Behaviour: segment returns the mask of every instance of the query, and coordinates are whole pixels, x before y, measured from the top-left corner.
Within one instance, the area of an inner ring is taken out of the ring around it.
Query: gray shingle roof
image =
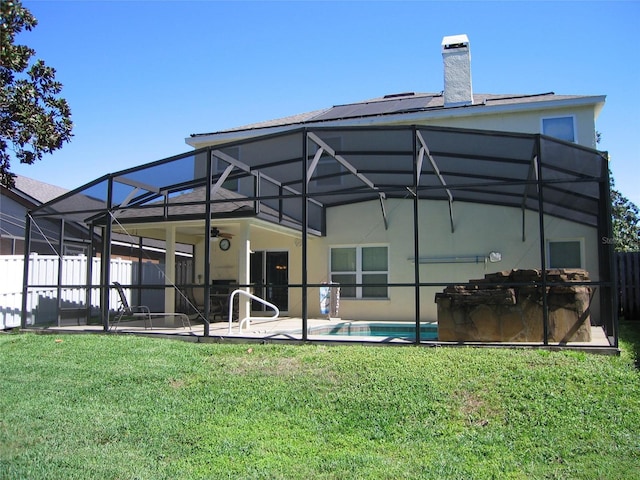
[[[70,190],[57,186],[56,186],[39,181],[32,178],[17,175],[15,178],[15,189],[32,198],[38,203],[43,204],[68,192]]]
[[[394,115],[405,113],[425,112],[445,109],[443,93],[420,93],[408,92],[398,94],[388,95],[359,102],[334,106],[329,108],[285,117],[251,124],[215,132],[191,134],[191,137],[195,137],[216,134],[237,132],[264,128],[301,125],[311,123],[371,117],[375,116]],[[488,106],[513,105],[587,98],[580,95],[557,95],[553,92],[536,94],[475,94],[473,105],[447,108],[480,108]]]

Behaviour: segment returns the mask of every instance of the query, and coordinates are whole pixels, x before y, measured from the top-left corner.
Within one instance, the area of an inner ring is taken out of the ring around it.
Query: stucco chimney
[[[447,107],[467,105],[473,104],[471,73],[471,59],[469,41],[467,35],[461,34],[462,35],[447,36],[442,39],[442,51],[444,67],[444,106]]]

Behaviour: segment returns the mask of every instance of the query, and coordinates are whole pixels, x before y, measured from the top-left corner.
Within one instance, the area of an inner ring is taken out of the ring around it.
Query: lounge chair
[[[147,327],[147,322],[151,329],[153,328],[152,321],[152,317],[179,317],[182,323],[183,328],[187,326],[191,329],[191,324],[188,316],[184,313],[164,312],[151,312],[148,306],[141,305],[139,306],[133,306],[129,305],[128,301],[123,288],[121,284],[117,282],[112,282],[118,292],[120,300],[120,306],[114,321],[110,326],[110,330],[116,330],[121,320],[124,317],[142,318],[144,321],[145,330]]]

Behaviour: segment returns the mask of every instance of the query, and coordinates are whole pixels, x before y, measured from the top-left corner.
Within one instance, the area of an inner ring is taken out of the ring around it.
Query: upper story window
[[[564,116],[562,117],[550,117],[542,119],[542,133],[546,135],[570,142],[576,142],[575,116]]]
[[[583,251],[584,253],[583,243],[583,239],[550,239],[547,243],[547,260],[549,268],[584,268]]]

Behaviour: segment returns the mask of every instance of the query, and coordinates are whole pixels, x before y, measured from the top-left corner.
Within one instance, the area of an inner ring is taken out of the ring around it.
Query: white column
[[[171,225],[166,227],[166,243],[165,266],[165,303],[164,312],[174,312],[175,306],[175,289],[172,287],[175,285],[176,275],[175,263],[176,241],[176,230],[175,226]]]
[[[249,284],[250,280],[250,254],[251,250],[250,245],[250,240],[249,225],[246,221],[240,228],[238,257],[238,282],[241,284]],[[251,303],[249,297],[239,296],[239,318],[240,320],[249,316],[250,314]],[[243,290],[249,292],[249,287],[247,287]]]

